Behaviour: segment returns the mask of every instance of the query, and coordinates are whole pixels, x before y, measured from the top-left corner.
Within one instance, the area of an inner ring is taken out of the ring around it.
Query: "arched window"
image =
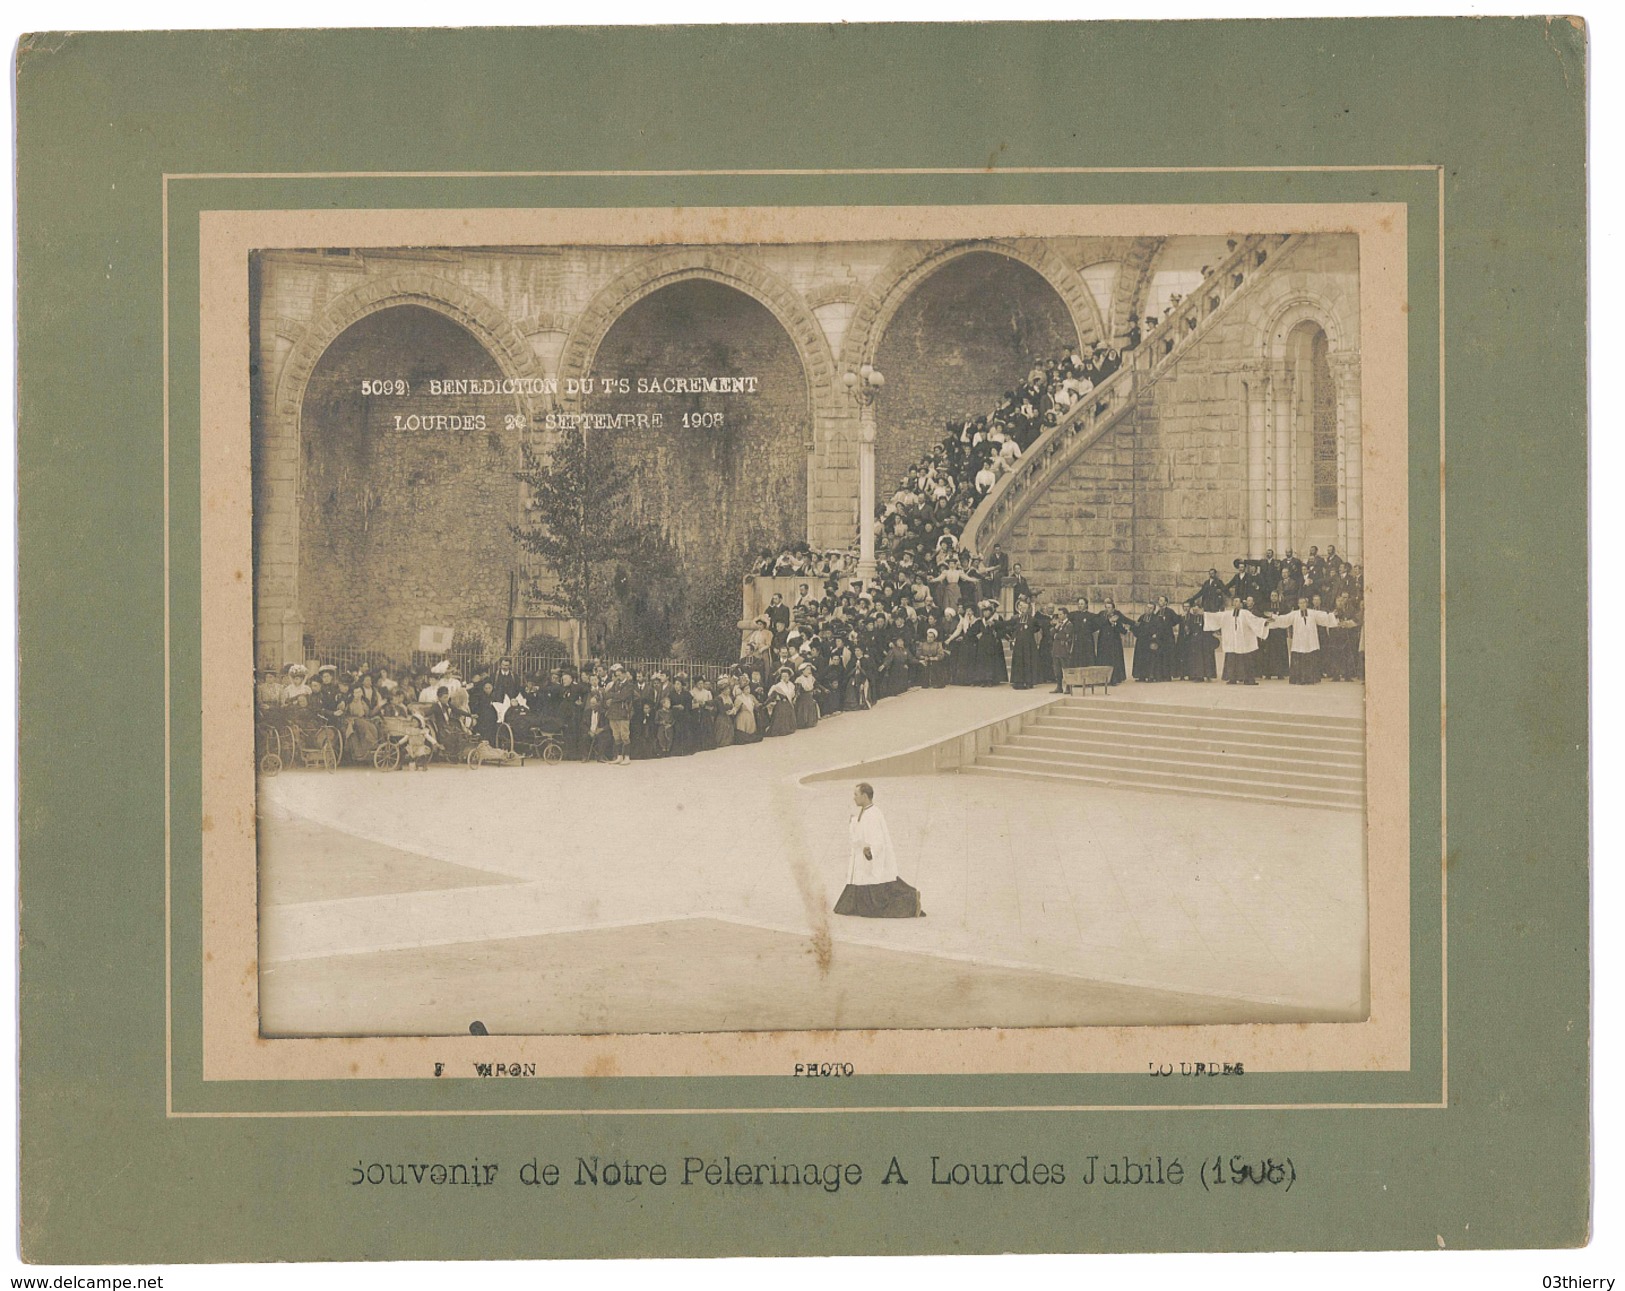
[[[1313,520],[1335,520],[1338,515],[1338,463],[1336,391],[1330,367],[1328,339],[1323,329],[1312,321],[1304,321],[1293,330],[1288,339],[1288,354],[1291,377],[1293,421],[1296,440],[1296,483],[1302,514]]]

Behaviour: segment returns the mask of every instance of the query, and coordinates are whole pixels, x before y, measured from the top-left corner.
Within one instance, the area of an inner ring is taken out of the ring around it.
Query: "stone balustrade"
[[[1271,271],[1276,260],[1299,235],[1274,234],[1248,236],[1204,279],[1199,288],[1178,302],[1124,359],[1123,365],[1030,446],[1012,470],[1003,476],[974,511],[962,534],[961,547],[977,553],[1003,541],[1022,514],[1067,465],[1117,424],[1135,405],[1137,396],[1167,372],[1228,305],[1252,283]]]

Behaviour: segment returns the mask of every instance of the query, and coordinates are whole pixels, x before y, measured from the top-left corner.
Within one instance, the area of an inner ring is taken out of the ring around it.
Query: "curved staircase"
[[[1136,405],[1138,395],[1172,369],[1182,356],[1262,280],[1270,276],[1305,239],[1301,234],[1249,235],[1132,350],[1125,354],[1122,366],[1028,448],[1014,468],[1001,478],[973,512],[962,533],[961,547],[979,553],[1007,540],[1013,528],[1036,500],[1086,449],[1117,427]]]
[[[994,743],[961,773],[1060,780],[1125,789],[1149,790],[1356,811],[1364,810],[1364,721],[1360,718],[1070,697],[1047,706],[1018,732]]]

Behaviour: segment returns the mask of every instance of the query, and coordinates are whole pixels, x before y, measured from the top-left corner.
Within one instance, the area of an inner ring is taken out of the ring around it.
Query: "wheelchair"
[[[549,765],[556,764],[563,760],[565,751],[559,732],[534,723],[526,727],[522,735],[517,736],[512,726],[504,721],[498,724],[497,747],[511,754],[516,754],[523,759],[538,759]]]
[[[405,758],[405,745],[418,727],[415,718],[383,717],[380,721],[380,741],[374,750],[372,757],[374,768],[383,771],[399,770]],[[443,746],[436,744],[431,747],[429,763],[460,763],[470,769],[478,769],[481,764],[482,741],[471,739],[467,749],[453,757]]]
[[[290,755],[290,761],[306,768],[320,768],[330,772],[337,770],[342,746],[342,734],[332,725],[306,726],[291,724],[286,728],[284,749]],[[277,754],[279,770],[281,767],[281,755]]]
[[[284,765],[283,756],[284,745],[281,731],[274,723],[261,720],[255,724],[255,762],[258,770],[268,776],[274,776],[282,770]]]

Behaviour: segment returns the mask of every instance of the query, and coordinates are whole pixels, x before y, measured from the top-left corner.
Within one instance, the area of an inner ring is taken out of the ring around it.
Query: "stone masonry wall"
[[[504,429],[504,418],[515,413],[514,400],[497,396],[445,398],[427,395],[428,379],[449,376],[499,379],[502,371],[470,335],[436,312],[408,306],[376,312],[342,335],[321,358],[307,390],[303,413],[299,585],[306,634],[319,646],[381,648],[408,657],[422,625],[481,626],[488,641],[502,642],[515,549],[507,527],[518,515],[518,435]],[[386,377],[407,379],[413,393],[403,397],[365,396],[361,382]],[[411,417],[462,417],[456,428],[412,428]]]
[[[742,571],[752,555],[764,547],[776,550],[805,536],[807,523],[807,463],[812,417],[807,381],[788,336],[766,308],[735,290],[713,282],[691,279],[659,291],[632,306],[609,331],[592,367],[598,380],[620,377],[634,384],[631,394],[592,394],[582,405],[593,413],[662,414],[662,428],[608,430],[633,477],[633,506],[640,519],[659,526],[672,540],[687,570],[709,576],[722,569]],[[756,393],[677,395],[636,393],[637,379],[690,375],[756,377]],[[703,423],[684,426],[685,414]]]
[[[953,260],[927,278],[899,309],[887,327],[874,361],[887,380],[876,409],[876,494],[882,504],[896,488],[906,468],[941,439],[946,421],[960,421],[992,410],[1005,393],[1024,380],[1035,360],[1065,354],[1079,343],[1064,303],[1038,273],[1021,263],[999,255],[981,252]]]
[[[1291,481],[1264,454],[1268,409],[1263,406],[1266,374],[1281,382],[1280,342],[1294,321],[1311,309],[1342,340],[1344,361],[1358,364],[1358,245],[1350,235],[1309,238],[1284,264],[1214,322],[1154,385],[1140,391],[1137,407],[1113,430],[1083,452],[1018,521],[1004,547],[1050,600],[1111,596],[1127,609],[1164,595],[1178,601],[1198,587],[1210,566],[1229,576],[1236,556],[1261,554],[1268,537],[1252,543],[1262,524],[1249,509],[1272,505]],[[1351,452],[1358,459],[1358,393],[1348,410],[1355,429]],[[1358,525],[1358,495],[1348,505]]]
[[[1012,561],[1021,561],[1028,578],[1052,600],[1111,596],[1122,606],[1193,591],[1210,565],[1224,565],[1246,549],[1245,401],[1240,397],[1239,378],[1219,370],[1230,345],[1223,335],[1205,337],[1146,393],[1122,424],[1084,452],[1026,513],[1005,545]]]
[[[340,517],[332,534],[317,516],[352,505],[358,462],[341,434],[316,447],[302,394],[319,356],[358,317],[424,300],[464,337],[459,371],[552,378],[600,370],[617,356],[597,353],[618,319],[673,284],[706,280],[761,308],[761,337],[790,337],[790,363],[775,383],[811,396],[774,413],[776,429],[745,473],[745,506],[786,537],[804,535],[817,546],[846,547],[855,542],[859,416],[839,376],[868,357],[889,377],[878,411],[877,493],[884,500],[904,467],[953,419],[979,413],[1020,377],[1032,359],[1069,347],[1078,329],[1120,331],[1180,239],[1059,237],[1036,245],[964,251],[919,278],[941,247],[905,241],[777,246],[306,250],[257,252],[252,263],[256,630],[265,658],[288,657],[303,636],[414,636],[417,624],[461,616],[501,620],[513,558],[505,527],[518,492],[507,487],[518,445],[447,452],[435,479],[486,531],[465,550],[449,545],[447,555],[491,566],[490,579],[469,569],[454,603],[403,608],[387,625],[366,619],[335,571],[339,548],[349,544],[376,571],[385,509],[368,505],[358,534]],[[1288,533],[1276,500],[1258,501],[1284,468],[1282,455],[1259,445],[1260,423],[1238,394],[1270,349],[1261,316],[1296,299],[1320,301],[1341,320],[1344,354],[1333,353],[1334,373],[1353,373],[1353,398],[1341,404],[1358,436],[1358,250],[1352,238],[1314,238],[1244,307],[1193,348],[1125,426],[1091,449],[1022,520],[1006,545],[1052,591],[1149,595],[1245,548],[1245,537]],[[793,441],[801,472],[800,492],[748,490],[780,475]],[[722,530],[766,537],[730,499],[714,503]],[[460,471],[483,460],[486,486],[461,495]],[[534,415],[581,404],[542,395],[517,410]],[[446,451],[440,443],[402,444],[395,458]],[[385,479],[384,496],[405,486]]]

